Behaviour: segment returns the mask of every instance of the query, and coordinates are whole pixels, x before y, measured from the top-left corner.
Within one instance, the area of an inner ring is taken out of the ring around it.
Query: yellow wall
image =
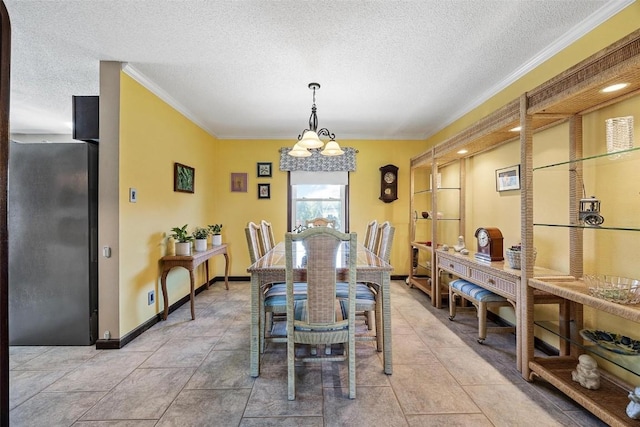
[[[215,186],[216,200],[213,207],[215,215],[211,221],[223,224],[223,240],[231,243],[231,276],[248,276],[246,269],[250,264],[244,229],[249,221],[258,222],[263,219],[272,222],[276,241],[282,241],[287,225],[287,172],[279,171],[279,148],[293,146],[294,140],[217,140],[216,154],[211,164]],[[359,150],[356,156],[357,171],[350,173],[350,230],[358,233],[360,239],[364,238],[365,226],[370,220],[389,221],[396,227],[391,260],[394,270],[393,274],[408,274],[408,264],[409,176],[408,159],[423,150],[425,146],[422,141],[380,141],[340,140],[341,145]],[[398,200],[388,204],[380,201],[380,167],[387,164],[394,164],[399,167],[398,176]],[[232,172],[248,173],[248,193],[230,192],[230,176]],[[272,162],[272,178],[256,178],[256,162]],[[257,183],[271,183],[271,199],[257,199]],[[222,260],[217,260],[216,271],[222,271]]]
[[[163,308],[159,277],[159,260],[168,250],[173,251],[173,243],[167,248],[167,235],[172,227],[188,224],[190,232],[197,225],[207,225],[216,219],[216,189],[212,161],[214,157],[215,139],[146,89],[126,74],[121,73],[120,138],[120,260],[120,326],[121,336],[148,320]],[[195,194],[173,192],[173,171],[175,161],[195,168]],[[189,293],[188,272],[184,269],[175,269],[168,276],[168,292],[171,304]],[[137,188],[138,198],[136,203],[129,203],[129,187]],[[156,304],[147,306],[147,293],[151,290],[156,290]],[[200,272],[196,284],[204,283],[204,275]]]

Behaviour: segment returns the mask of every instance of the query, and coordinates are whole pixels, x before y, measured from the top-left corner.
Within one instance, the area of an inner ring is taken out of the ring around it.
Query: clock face
[[[389,184],[393,183],[395,181],[396,177],[392,172],[386,172],[384,175],[384,181]]]
[[[486,247],[489,243],[489,238],[488,233],[484,230],[480,230],[482,231],[479,231],[477,236],[478,240],[478,243],[480,247]]]

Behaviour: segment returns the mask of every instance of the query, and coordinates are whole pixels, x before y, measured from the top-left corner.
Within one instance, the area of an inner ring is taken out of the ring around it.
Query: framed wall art
[[[520,189],[520,164],[496,170],[496,191],[501,192],[501,191],[518,190]]]
[[[258,184],[258,198],[261,199],[270,199],[270,184]]]
[[[231,177],[230,179],[231,185],[231,189],[230,187],[231,192],[247,192],[247,185],[248,173],[231,173]]]
[[[260,177],[272,177],[272,163],[270,162],[258,162],[257,165],[257,176]]]
[[[174,191],[179,192],[194,193],[195,175],[195,169],[180,163],[175,162],[174,165]]]

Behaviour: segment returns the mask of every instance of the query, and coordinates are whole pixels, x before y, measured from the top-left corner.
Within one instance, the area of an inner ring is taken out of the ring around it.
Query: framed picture
[[[193,168],[176,162],[174,165],[174,191],[179,192],[194,193],[195,175],[195,169]]]
[[[258,184],[258,198],[261,199],[270,199],[270,184]]]
[[[230,177],[231,187],[231,192],[247,192],[247,185],[248,173],[231,173],[231,179]]]
[[[496,191],[501,192],[501,191],[516,190],[520,189],[520,164],[496,170]]]
[[[257,176],[260,177],[272,177],[272,163],[270,162],[258,162],[257,165]]]

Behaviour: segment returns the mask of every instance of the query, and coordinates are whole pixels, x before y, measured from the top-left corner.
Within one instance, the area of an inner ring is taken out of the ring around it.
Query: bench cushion
[[[461,293],[467,295],[471,298],[479,302],[502,302],[507,301],[505,298],[490,291],[482,287],[464,280],[462,279],[458,279],[448,283],[452,288],[457,290]]]

